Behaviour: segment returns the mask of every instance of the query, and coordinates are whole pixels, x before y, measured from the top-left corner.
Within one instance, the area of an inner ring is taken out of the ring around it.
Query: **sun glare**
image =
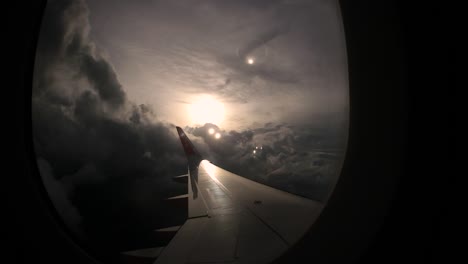
[[[254,63],[254,59],[252,58],[248,58],[247,61],[248,64],[252,65]]]
[[[216,133],[215,136],[216,139],[219,139],[221,137],[220,133]]]
[[[220,125],[224,118],[225,111],[224,110],[224,105],[220,102],[211,96],[202,96],[197,100],[189,106],[188,111],[189,109],[189,114],[191,118],[191,122],[198,125],[203,125],[206,123],[210,123]],[[209,131],[210,134],[214,133],[214,129],[213,132]]]

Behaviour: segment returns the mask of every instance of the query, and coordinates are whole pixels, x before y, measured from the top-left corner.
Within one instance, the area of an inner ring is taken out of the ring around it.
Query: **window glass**
[[[187,193],[187,184],[173,181],[171,177],[187,173],[187,161],[175,127],[181,126],[203,157],[218,166],[241,176],[287,192],[325,203],[331,194],[340,172],[346,148],[349,106],[345,40],[338,3],[334,1],[262,1],[258,0],[226,1],[209,0],[189,1],[49,1],[45,10],[37,47],[32,98],[33,137],[38,166],[45,187],[59,214],[72,232],[109,259],[121,252],[167,245],[171,240],[170,236],[153,233],[155,229],[182,225],[187,217],[187,206],[183,199],[168,202],[167,198]]]

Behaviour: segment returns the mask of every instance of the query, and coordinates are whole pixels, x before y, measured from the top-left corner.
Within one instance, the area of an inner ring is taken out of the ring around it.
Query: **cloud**
[[[342,139],[344,135],[329,134],[327,130],[312,130],[308,127],[301,127],[278,124],[268,123],[263,126],[243,131],[225,131],[213,124],[206,124],[202,127],[186,128],[187,132],[192,134],[197,146],[204,157],[219,166],[237,174],[262,183],[300,195],[314,199],[324,201],[327,197],[338,176],[340,165],[345,146]],[[221,134],[221,138],[217,139],[207,131],[211,128]]]
[[[53,85],[61,78],[64,72],[70,74],[72,78],[75,82],[80,80],[89,82],[87,86],[98,94],[101,101],[109,105],[113,108],[121,107],[125,102],[125,93],[122,88],[112,67],[96,50],[94,43],[90,40],[89,35],[90,28],[88,19],[89,13],[87,6],[83,0],[76,1],[52,1],[47,5],[38,42],[35,75],[36,80],[34,90],[35,94],[42,92],[47,92],[52,96],[59,98],[69,103],[70,98],[66,98],[56,90],[49,88]],[[63,89],[67,90],[67,87],[60,87]]]
[[[266,45],[276,39],[288,33],[289,30],[287,24],[277,24],[264,29],[260,28],[257,29],[258,33],[247,38],[241,45],[234,54],[219,55],[218,62],[229,69],[231,73],[228,78],[229,80],[233,79],[237,82],[250,82],[255,76],[269,82],[276,82],[282,84],[293,84],[299,82],[300,80],[294,70],[288,67],[284,67],[280,64],[275,64],[270,62],[265,54]],[[251,65],[246,63],[247,57],[253,56],[255,63]],[[263,55],[256,56],[259,53]]]
[[[347,103],[346,81],[346,61],[343,35],[335,1],[221,1],[203,0],[180,3],[176,1],[145,1],[141,2],[114,1],[110,7],[107,1],[89,1],[93,29],[91,35],[108,53],[128,96],[138,104],[153,104],[161,120],[176,121],[180,124],[192,123],[184,111],[172,111],[168,101],[175,106],[183,106],[182,102],[190,102],[194,94],[205,93],[215,96],[226,105],[226,118],[223,125],[231,129],[246,128],[256,121],[266,120],[280,122],[289,122],[293,118],[300,122],[307,121],[309,113],[332,110],[341,111]],[[255,63],[251,65],[244,60],[247,54],[255,58]]]
[[[57,210],[66,222],[77,232],[83,232],[94,237],[99,237],[99,232],[92,231],[99,226],[103,233],[112,233],[124,226],[132,226],[137,229],[136,219],[132,219],[131,210],[141,213],[154,210],[155,203],[172,194],[181,191],[181,187],[171,182],[170,176],[180,175],[186,172],[186,160],[173,125],[159,122],[151,106],[133,103],[128,100],[112,66],[95,47],[89,36],[88,10],[84,1],[50,1],[46,8],[37,50],[32,103],[33,139],[41,175],[48,192]],[[115,211],[113,206],[120,206],[128,215],[117,217],[119,213]],[[154,217],[147,220],[156,222]],[[93,207],[88,206],[91,200]],[[100,223],[105,220],[106,226]]]
[[[101,100],[110,104],[115,107],[121,106],[125,101],[125,95],[120,84],[117,79],[116,75],[114,71],[108,62],[101,58],[95,58],[89,54],[84,54],[80,59],[80,66],[81,74],[86,77],[91,83],[91,87],[98,93]]]
[[[249,41],[249,42],[239,49],[239,54],[238,54],[241,59],[245,59],[251,52],[260,47],[264,45],[281,35],[287,33],[287,30],[283,28],[277,28],[275,27],[263,33]]]

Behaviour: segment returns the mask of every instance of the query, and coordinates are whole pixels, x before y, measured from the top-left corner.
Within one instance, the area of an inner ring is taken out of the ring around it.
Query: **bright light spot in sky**
[[[248,58],[247,61],[248,64],[252,65],[254,63],[254,59],[252,58]]]
[[[254,155],[256,152],[256,150],[253,150]]]
[[[208,130],[209,134],[214,134],[215,130],[212,128],[211,128]]]
[[[191,119],[191,122],[197,125],[203,125],[206,123],[212,123],[218,125],[220,125],[224,118],[225,113],[224,108],[224,104],[223,104],[211,96],[202,96],[188,107],[189,114]]]
[[[221,137],[220,133],[216,133],[215,136],[216,139],[219,139]]]

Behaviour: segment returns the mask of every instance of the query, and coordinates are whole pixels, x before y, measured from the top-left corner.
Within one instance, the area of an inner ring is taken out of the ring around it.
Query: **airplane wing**
[[[318,216],[323,206],[322,203],[291,194],[250,180],[222,169],[203,159],[182,129],[177,127],[179,136],[188,160],[188,219],[179,229],[168,245],[164,248],[154,263],[158,264],[167,263],[268,263],[278,257],[301,238]]]

